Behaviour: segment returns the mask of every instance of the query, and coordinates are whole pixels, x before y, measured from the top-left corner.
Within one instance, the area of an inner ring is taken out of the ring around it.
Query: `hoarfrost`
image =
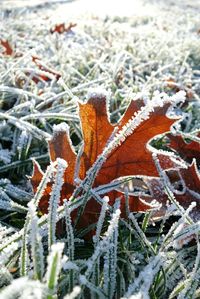
[[[132,295],[137,295],[137,296],[141,295],[145,298],[149,298],[148,292],[155,276],[158,272],[163,263],[164,259],[164,257],[163,253],[160,253],[156,256],[155,256],[143,270],[135,280],[132,284],[130,284],[127,291],[123,297],[122,299],[126,299],[131,298]]]
[[[7,149],[0,149],[0,162],[1,160],[4,164],[8,164],[12,161],[11,160],[13,154]]]
[[[64,297],[64,299],[74,299],[80,294],[81,290],[82,289],[78,286],[75,286],[72,292]]]
[[[95,87],[97,88],[92,88],[88,90],[87,96],[87,100],[96,98],[98,99],[99,98],[104,98],[108,99],[110,96],[110,94],[105,88],[101,87]]]

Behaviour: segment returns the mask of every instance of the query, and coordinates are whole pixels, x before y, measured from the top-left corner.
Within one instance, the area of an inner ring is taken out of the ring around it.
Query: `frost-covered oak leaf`
[[[42,74],[37,72],[37,69],[34,73],[34,76],[32,73],[32,79],[36,84],[40,81],[51,81],[53,77],[54,78],[58,81],[61,76],[61,74],[55,70],[48,66],[37,56],[32,55],[32,60],[33,62],[38,68],[40,70],[43,72]],[[30,72],[26,71],[25,75],[30,76]]]
[[[0,39],[0,44],[4,49],[5,50],[1,53],[4,55],[8,55],[9,56],[13,55],[14,52],[8,40]]]
[[[170,188],[173,192],[175,198],[180,205],[186,209],[190,206],[192,202],[195,202],[196,204],[195,208],[192,210],[191,215],[194,221],[200,220],[200,174],[197,167],[195,159],[191,163],[187,168],[183,168],[178,170],[172,170],[165,172],[169,180],[167,184],[170,184]],[[141,198],[147,202],[151,202],[155,200],[163,205],[157,212],[155,212],[153,217],[154,219],[162,217],[165,213],[166,209],[166,205],[169,199],[166,193],[162,182],[160,178],[154,178],[146,177],[145,181],[150,191],[151,195],[142,196]]]
[[[64,32],[68,32],[67,33],[71,31],[72,28],[77,26],[77,24],[75,23],[70,22],[67,26],[65,23],[63,23],[57,24],[53,27],[50,29],[50,33],[52,34],[56,32],[59,34],[63,34]]]
[[[131,102],[121,120],[115,125],[111,124],[108,117],[106,99],[105,95],[92,95],[86,104],[79,103],[79,113],[81,122],[84,146],[80,160],[79,177],[82,180],[87,177],[87,172],[92,166],[101,154],[105,153],[105,160],[100,168],[94,181],[93,187],[97,187],[109,183],[117,178],[130,175],[159,176],[152,157],[152,153],[148,147],[149,141],[157,135],[169,131],[171,126],[177,119],[172,119],[165,115],[170,105],[169,101],[165,101],[163,105],[158,103],[154,104],[154,109],[150,107],[146,114],[147,108],[143,100],[135,100]],[[68,131],[67,126],[57,126],[53,136],[49,143],[50,158],[53,162],[57,157],[65,159],[68,164],[64,177],[64,182],[61,194],[61,204],[64,198],[69,198],[72,194],[75,187],[74,178],[77,156],[73,148]],[[81,220],[83,227],[95,222],[100,210],[100,206],[93,197],[86,205],[84,213]],[[147,203],[135,197],[129,197],[129,207],[131,211],[145,211],[151,208],[151,204]],[[123,195],[117,191],[109,192],[110,204],[114,203],[116,197],[122,196],[121,208],[123,216],[125,209],[125,205]],[[38,167],[35,166],[32,182],[35,191],[42,177]],[[47,191],[40,201],[39,207],[42,212],[46,213],[48,209]],[[160,154],[161,159],[165,167],[172,168],[174,164],[168,155],[164,160],[164,155]]]
[[[170,133],[166,135],[169,139],[170,140],[169,147],[173,149],[186,161],[190,163],[192,162],[193,158],[195,158],[198,166],[199,164],[200,166],[200,142],[196,141],[186,142],[182,136],[181,135],[177,135],[175,136]],[[196,136],[200,139],[200,133]]]

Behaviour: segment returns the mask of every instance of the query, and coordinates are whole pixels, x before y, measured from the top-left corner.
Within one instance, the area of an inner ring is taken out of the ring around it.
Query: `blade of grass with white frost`
[[[56,294],[56,290],[58,281],[59,275],[61,268],[61,261],[62,253],[64,248],[64,244],[62,243],[56,243],[51,246],[51,251],[48,257],[48,264],[46,276],[46,283],[48,288],[48,292],[47,299],[53,299],[55,294]]]
[[[113,234],[118,230],[118,225],[120,214],[120,210],[116,209],[112,215],[112,220],[111,218],[110,223],[106,232],[102,238],[102,239],[95,248],[94,252],[90,259],[87,262],[87,269],[84,274],[84,277],[82,274],[80,277],[80,282],[84,290],[84,286],[87,286],[90,290],[92,294],[95,293],[99,295],[103,298],[107,296],[104,290],[98,289],[100,288],[94,285],[95,284],[90,283],[90,279],[92,275],[95,270],[95,266],[101,255],[106,254],[107,251],[114,245],[112,242],[113,238]],[[112,274],[115,276],[115,273]],[[108,277],[105,278],[108,279]]]
[[[44,139],[48,139],[52,136],[50,134],[44,131],[29,123],[23,120],[7,114],[5,113],[1,113],[0,111],[0,118],[2,119],[6,119],[12,124],[23,131],[25,129],[29,131],[35,138],[40,140]]]
[[[65,216],[66,229],[67,239],[67,255],[70,261],[74,262],[74,256],[75,248],[74,239],[74,235],[71,218],[70,213],[71,213],[69,205],[69,203],[66,199],[64,202]],[[71,270],[69,270],[69,290],[71,293],[74,288],[74,273],[73,269]]]
[[[44,160],[44,159],[49,157],[49,154],[43,154],[45,155],[40,155],[35,157],[35,156],[22,161],[16,161],[11,163],[7,165],[1,166],[0,169],[0,173],[8,171],[8,170],[16,168],[21,166],[26,165],[33,162],[33,160]]]
[[[94,237],[93,238],[94,246],[97,247],[100,241],[100,237],[103,225],[108,207],[109,198],[106,195],[103,199],[103,203],[102,205],[100,214],[98,220],[96,228],[96,233]],[[100,259],[98,256],[96,263],[95,268],[93,272],[93,274],[92,281],[95,286],[99,286],[100,282]],[[94,293],[94,295],[93,293],[94,299],[96,294]]]
[[[56,119],[68,121],[72,121],[79,122],[79,118],[76,115],[64,113],[37,113],[33,114],[30,114],[21,118],[21,120],[33,120],[42,118],[47,119]]]
[[[163,263],[163,260],[164,256],[160,253],[152,259],[149,263],[141,272],[134,282],[128,286],[128,289],[122,299],[127,299],[131,297],[132,295],[139,296],[146,298],[149,298],[149,291],[154,278],[160,269]]]
[[[109,245],[107,246],[107,250],[104,256],[104,271],[103,269],[104,275],[103,274],[104,279],[104,283],[103,288],[106,295],[108,299],[112,299],[114,297],[116,286],[116,279],[117,259],[117,255],[118,235],[118,223],[116,222],[112,235],[111,237],[110,235]],[[113,214],[118,213],[120,213],[120,200],[116,200],[113,210]]]
[[[55,243],[56,239],[55,233],[56,231],[56,224],[57,210],[59,205],[61,189],[64,181],[64,178],[63,178],[65,170],[67,166],[67,162],[63,159],[57,158],[56,163],[57,161],[57,167],[54,182],[49,200],[48,220],[48,241],[49,251],[53,243]]]
[[[36,214],[36,210],[35,205],[31,202],[27,205],[29,206],[30,222],[30,231],[31,255],[33,263],[34,277],[34,279],[41,281],[42,281],[43,276],[44,272],[44,253],[43,248],[41,235],[40,235],[38,227],[38,218]]]

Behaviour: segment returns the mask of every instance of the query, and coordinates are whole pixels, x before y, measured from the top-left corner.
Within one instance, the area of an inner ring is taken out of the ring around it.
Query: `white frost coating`
[[[137,295],[137,297],[140,293],[142,295],[144,299],[148,299],[149,297],[148,293],[152,283],[155,276],[158,272],[163,263],[164,258],[164,254],[160,253],[152,259],[146,267],[144,267],[143,271],[141,271],[138,277],[139,278],[136,278],[132,284],[130,284],[127,291],[122,299],[127,299],[134,298],[133,295]],[[140,290],[139,294],[138,290]]]
[[[112,236],[113,232],[115,231],[116,227],[118,227],[119,218],[121,213],[120,209],[117,209],[113,215],[113,217],[110,222],[110,224],[106,233],[105,232],[105,236],[110,237],[108,236]]]
[[[97,225],[96,230],[96,234],[93,238],[94,243],[98,244],[99,242],[101,232],[103,225],[103,224],[105,218],[106,212],[108,208],[109,197],[107,196],[106,195],[103,199],[103,203],[100,214]]]
[[[116,284],[117,264],[117,255],[118,235],[118,225],[120,213],[120,200],[116,199],[114,206],[114,213],[115,217],[112,218],[117,222],[114,223],[114,227],[112,235],[109,236],[107,250],[105,255],[104,256],[104,286],[103,284],[104,291],[108,298],[113,298],[115,293]]]
[[[45,287],[38,281],[33,280],[35,281],[28,280],[27,276],[22,278],[20,278],[13,280],[13,282],[0,293],[0,299],[11,299],[16,298],[25,299],[29,298],[34,299],[40,299],[44,298],[45,291]]]
[[[173,152],[170,152],[165,150],[159,149],[159,150],[150,145],[151,141],[154,137],[153,138],[149,140],[146,146],[148,150],[154,154],[168,156],[166,157],[170,157],[171,161],[175,164],[171,167],[171,169],[178,168],[187,168],[187,163]],[[164,135],[162,134],[156,136],[159,136],[157,137]],[[168,169],[170,169],[169,167]]]
[[[26,146],[29,136],[27,131],[25,130],[23,130],[21,134],[19,140],[18,145],[17,149],[18,147],[19,155],[21,156],[22,151],[25,146]]]
[[[71,148],[74,152],[75,154],[75,151],[71,140],[69,131],[69,127],[67,123],[62,122],[62,123],[53,126],[53,137],[49,139],[51,140],[53,139],[58,135],[63,132],[65,132],[67,136],[68,141],[71,147]]]
[[[78,286],[75,286],[72,292],[64,297],[64,299],[74,299],[80,294],[81,290],[82,289]]]
[[[67,162],[63,159],[59,158],[57,158],[57,171],[54,184],[53,185],[52,190],[49,201],[49,210],[48,219],[49,233],[48,240],[49,244],[49,248],[55,241],[56,224],[57,210],[59,205],[61,189],[64,181],[63,177],[65,170],[67,166]]]
[[[53,131],[54,135],[56,135],[60,133],[61,132],[69,132],[69,127],[67,123],[63,122],[57,125],[53,125]]]
[[[6,193],[3,189],[0,188],[0,208],[6,210],[12,210],[12,203],[13,203],[11,199]]]
[[[61,158],[57,158],[58,170],[59,172],[59,168],[65,168],[69,165],[68,164],[65,160]]]
[[[53,257],[56,253],[60,253],[58,254],[62,253],[62,252],[64,248],[64,243],[59,243],[61,242],[54,244],[51,246],[51,254]],[[49,259],[47,260],[50,260],[50,256]]]
[[[42,180],[41,180],[39,185],[37,189],[37,191],[33,199],[32,200],[34,203],[36,207],[37,207],[39,203],[39,199],[40,200],[47,185],[51,178],[52,173],[56,170],[55,169],[56,162],[51,162],[49,166],[48,166],[44,175],[43,176]],[[36,161],[35,163],[37,163]],[[39,168],[40,170],[40,167]]]
[[[44,255],[41,236],[39,232],[38,223],[38,218],[36,212],[36,208],[33,202],[31,200],[28,205],[30,216],[30,233],[31,247],[31,251],[33,264],[35,275],[36,278],[37,276],[37,279],[41,279],[43,277],[44,271]]]
[[[176,94],[171,97],[173,103],[175,103],[184,102],[186,97],[186,92],[183,90],[180,91],[176,93]]]
[[[11,227],[7,227],[3,225],[0,223],[0,244],[3,243],[4,238],[6,238],[10,233],[14,233],[15,231],[15,229]]]
[[[9,164],[11,162],[11,158],[12,154],[8,149],[0,149],[0,161],[1,161],[5,164]]]
[[[82,285],[86,285],[87,284],[87,280],[85,276],[83,275],[79,275],[79,280]]]
[[[36,215],[36,208],[33,202],[32,201],[28,203],[29,213],[30,211],[30,215],[33,219]]]
[[[53,292],[57,284],[57,282],[61,268],[62,264],[61,258],[64,247],[64,243],[56,243],[51,246],[51,251],[47,259],[48,263],[47,271],[46,276],[47,285],[49,288],[49,284],[52,279],[52,274],[54,275],[53,279],[54,281],[53,290]]]
[[[96,246],[93,254],[90,259],[90,260],[87,261],[87,269],[85,273],[85,278],[90,277],[91,274],[94,266],[97,261],[102,253],[103,253],[107,250],[110,245],[110,240],[112,239],[113,235],[113,233],[117,230],[118,226],[119,219],[121,211],[119,210],[118,210],[113,213],[112,218],[111,220],[108,228],[107,231],[100,242],[99,242],[98,246]]]
[[[130,296],[129,299],[148,299],[151,298],[147,295],[148,296],[145,295],[144,297],[144,293],[143,295],[140,291],[138,294]]]
[[[7,268],[3,266],[0,269],[0,288],[4,287],[9,284],[10,284],[13,278],[11,274]]]
[[[69,202],[66,200],[64,201],[65,215],[66,228],[67,238],[67,253],[71,261],[74,260],[74,253],[75,249],[74,242],[74,234],[71,219],[70,213],[71,211],[69,206]]]
[[[12,243],[8,246],[3,249],[0,255],[0,267],[1,267],[5,264],[18,248],[19,246],[19,244],[15,242],[14,244],[14,242]]]
[[[200,230],[200,222],[195,223],[191,225],[187,225],[186,223],[182,222],[174,232],[174,238],[173,247],[177,249],[179,249],[181,248],[190,241],[194,238],[196,238],[196,235],[198,235]]]
[[[63,264],[62,262],[62,266],[63,270],[72,270],[79,271],[79,267],[74,263],[70,261],[68,261]]]
[[[171,191],[171,183],[168,177],[161,167],[157,154],[158,153],[153,153],[152,156],[153,159],[156,167],[162,180],[163,185],[168,187]]]
[[[101,87],[95,87],[97,88],[92,88],[88,90],[87,96],[87,100],[91,99],[91,98],[95,99],[93,98],[104,98],[108,99],[110,97],[110,93],[108,91]]]

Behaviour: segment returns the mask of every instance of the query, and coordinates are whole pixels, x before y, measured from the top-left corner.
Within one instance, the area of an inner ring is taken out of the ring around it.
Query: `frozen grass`
[[[0,239],[0,298],[78,298],[182,298],[200,298],[199,271],[199,222],[193,223],[188,216],[189,211],[185,211],[175,204],[170,207],[162,221],[153,226],[150,220],[150,213],[130,215],[127,220],[119,219],[120,211],[118,201],[111,209],[107,198],[102,199],[102,209],[97,226],[97,232],[93,242],[84,242],[82,237],[86,231],[75,231],[70,216],[73,209],[84,204],[82,197],[56,210],[62,181],[62,173],[66,165],[60,160],[46,168],[49,163],[47,140],[52,134],[54,125],[64,121],[69,125],[71,138],[76,150],[80,149],[82,137],[77,110],[77,99],[85,101],[87,94],[97,89],[109,92],[110,117],[113,122],[119,119],[130,100],[140,94],[151,98],[156,90],[172,95],[175,91],[167,86],[167,79],[173,79],[179,89],[184,89],[187,93],[193,92],[192,100],[186,110],[187,118],[182,127],[184,136],[194,140],[200,127],[199,99],[200,93],[200,39],[198,33],[200,26],[198,15],[191,11],[186,14],[180,9],[164,11],[155,16],[147,12],[130,18],[124,17],[84,17],[76,19],[77,25],[71,32],[60,35],[48,33],[56,18],[52,14],[53,7],[46,5],[35,10],[33,8],[2,11],[1,38],[8,39],[18,55],[22,53],[21,57],[0,56]],[[58,167],[48,216],[37,215],[36,209],[43,190],[56,167]],[[33,195],[28,177],[32,172],[32,159],[39,161],[45,173],[38,192]],[[39,69],[32,60],[32,55],[39,56],[43,64],[60,73],[62,77],[57,81],[51,73]],[[55,237],[55,222],[63,216],[66,222],[67,232],[60,240]],[[196,241],[186,246],[182,246],[182,240],[192,233],[196,234]],[[50,78],[49,82],[41,79],[37,84],[31,79],[42,74]],[[90,189],[90,195],[95,193],[97,198],[102,190]],[[173,194],[169,191],[169,198],[174,202]],[[168,218],[177,213],[182,217]],[[162,148],[162,144],[158,142],[156,146]]]

